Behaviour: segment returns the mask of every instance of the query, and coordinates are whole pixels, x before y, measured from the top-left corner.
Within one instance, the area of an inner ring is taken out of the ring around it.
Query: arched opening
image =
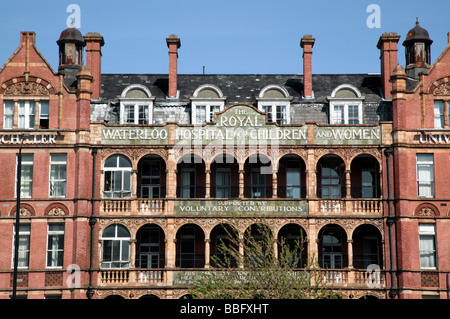
[[[148,224],[141,227],[138,231],[136,237],[136,268],[163,268],[165,264],[165,236],[164,232],[161,227],[155,224]]]
[[[320,198],[325,198],[332,199],[341,198],[345,197],[346,193],[345,188],[345,165],[342,159],[335,155],[326,155],[319,160],[317,166],[317,196]]]
[[[206,184],[205,175],[205,164],[203,160],[199,155],[184,155],[179,161],[177,165],[177,198],[204,198],[206,193],[205,182]]]
[[[211,164],[210,168],[211,172],[210,195],[213,198],[237,198],[239,195],[239,178],[231,178],[234,177],[239,176],[239,166],[237,162],[233,156],[225,154],[216,157]]]
[[[237,230],[228,224],[220,224],[215,226],[211,232],[210,239],[210,254],[211,258],[210,263],[212,267],[221,267],[232,268],[237,267],[237,261],[235,257],[237,252],[239,248],[238,235]]]
[[[379,229],[372,225],[366,224],[357,227],[354,232],[352,237],[353,241],[353,264],[355,268],[360,269],[366,269],[370,265],[376,265],[382,269],[383,267],[382,240],[381,234]]]
[[[249,156],[244,165],[244,197],[249,198],[272,198],[272,164],[270,160],[267,156],[260,154],[256,154]]]
[[[205,264],[205,236],[203,231],[198,225],[192,224],[186,224],[181,227],[177,232],[176,239],[176,266],[182,268],[203,268]]]
[[[307,265],[308,261],[308,254],[306,237],[306,233],[304,229],[300,226],[296,224],[287,224],[281,228],[278,234],[278,255],[283,254],[283,249],[287,248],[290,253],[296,252],[295,258],[299,259],[296,265],[297,268],[303,268]]]
[[[304,162],[302,158],[296,155],[285,155],[279,160],[277,178],[277,196],[281,198],[306,198],[306,167]]]
[[[274,258],[273,243],[273,234],[271,230],[268,226],[264,224],[259,223],[250,225],[246,230],[244,234],[244,268],[249,267],[256,268],[260,268],[268,266],[272,262]]]
[[[103,166],[104,176],[104,181],[103,196],[106,198],[124,198],[131,197],[131,177],[132,165],[129,159],[123,155],[113,155],[107,158]]]
[[[138,198],[165,198],[166,194],[166,165],[164,160],[160,156],[156,155],[147,155],[140,160],[138,164]]]
[[[130,256],[130,234],[128,230],[125,226],[119,224],[115,224],[107,227],[103,232],[101,237],[102,245],[102,255],[101,268],[129,268],[130,264],[129,258]]]
[[[379,198],[381,195],[381,188],[379,168],[379,163],[372,155],[360,155],[353,159],[351,166],[351,196],[354,198]]]
[[[347,235],[342,227],[338,225],[330,224],[331,225],[326,225],[320,230],[319,235],[319,266],[323,268],[338,269],[344,268],[348,266],[347,239]]]

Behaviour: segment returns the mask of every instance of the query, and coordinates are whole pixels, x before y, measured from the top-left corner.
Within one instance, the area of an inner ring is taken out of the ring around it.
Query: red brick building
[[[448,298],[449,248],[449,194],[446,187],[449,154],[450,43],[435,62],[431,62],[430,48],[432,41],[426,31],[418,25],[407,34],[404,43],[407,65],[399,66],[397,61],[399,34],[383,33],[376,47],[380,50],[380,74],[345,74],[323,75],[313,73],[313,36],[305,35],[299,43],[303,53],[303,74],[259,75],[185,75],[177,73],[177,62],[181,41],[175,34],[166,39],[169,55],[168,74],[101,74],[103,37],[97,33],[82,34],[74,28],[64,30],[57,41],[60,60],[56,73],[36,48],[36,34],[22,31],[19,46],[0,70],[0,180],[0,298],[8,298],[12,295],[17,192],[17,157],[21,149],[20,213],[17,296],[30,299],[53,298],[71,299],[121,297],[129,299],[146,298],[177,299],[185,296],[196,275],[214,267],[210,257],[218,255],[217,244],[225,235],[224,228],[234,228],[237,233],[255,236],[258,226],[253,215],[263,216],[275,238],[307,236],[303,260],[316,255],[326,283],[342,292],[343,298]]]

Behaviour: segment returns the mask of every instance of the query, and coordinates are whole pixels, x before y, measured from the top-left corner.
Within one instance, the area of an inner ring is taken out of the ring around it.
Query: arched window
[[[105,161],[104,167],[104,189],[103,196],[106,198],[122,198],[131,197],[131,172],[132,168],[131,163],[125,156],[121,155],[115,155],[110,157]]]
[[[105,229],[102,235],[102,245],[103,249],[101,267],[104,268],[128,268],[130,263],[129,264],[130,248],[130,233],[123,225],[115,224],[110,226]]]

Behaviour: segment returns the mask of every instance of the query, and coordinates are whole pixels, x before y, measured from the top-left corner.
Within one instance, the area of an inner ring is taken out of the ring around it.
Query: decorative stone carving
[[[65,211],[61,208],[59,207],[55,207],[49,210],[51,211],[48,212],[48,216],[63,216],[65,215]]]
[[[434,94],[437,95],[450,95],[450,82],[445,82],[441,84],[434,90]]]
[[[427,217],[435,217],[436,215],[435,211],[431,208],[429,207],[425,207],[419,210],[421,211],[418,212],[418,216]]]
[[[32,214],[28,208],[22,207],[21,206],[19,213],[21,218],[22,217],[28,217],[32,216]]]
[[[5,90],[4,94],[7,95],[27,95],[48,96],[49,94],[49,90],[44,86],[38,83],[32,82],[18,82],[20,83],[15,83],[8,86]]]

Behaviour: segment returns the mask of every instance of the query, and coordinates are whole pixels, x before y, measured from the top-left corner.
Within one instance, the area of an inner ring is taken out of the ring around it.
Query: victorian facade
[[[19,250],[19,295],[35,298],[57,295],[63,298],[105,298],[109,297],[178,299],[184,296],[197,275],[214,267],[213,256],[221,257],[218,245],[232,228],[238,236],[256,236],[263,221],[276,239],[306,237],[300,268],[313,257],[318,262],[327,285],[341,290],[345,298],[399,298],[446,297],[446,275],[449,270],[448,221],[445,165],[449,158],[446,130],[449,124],[447,83],[450,79],[448,47],[433,65],[430,61],[428,37],[418,36],[423,30],[417,25],[408,35],[404,43],[409,61],[405,71],[397,62],[397,33],[384,33],[377,44],[380,54],[381,74],[312,74],[312,49],[316,39],[306,34],[300,41],[303,57],[303,75],[208,75],[185,75],[177,73],[177,60],[182,41],[174,34],[165,39],[169,53],[169,74],[101,74],[101,48],[104,44],[103,37],[95,32],[83,36],[75,28],[64,30],[59,40],[60,64],[55,73],[36,49],[34,33],[22,32],[20,45],[0,71],[1,131],[2,180],[1,215],[2,252],[1,257],[0,292],[6,299],[11,293],[16,195],[14,191],[17,152],[22,151],[21,216]],[[442,167],[442,173],[434,174],[435,168]],[[86,67],[82,63],[86,46]],[[281,248],[275,239],[274,250]]]

